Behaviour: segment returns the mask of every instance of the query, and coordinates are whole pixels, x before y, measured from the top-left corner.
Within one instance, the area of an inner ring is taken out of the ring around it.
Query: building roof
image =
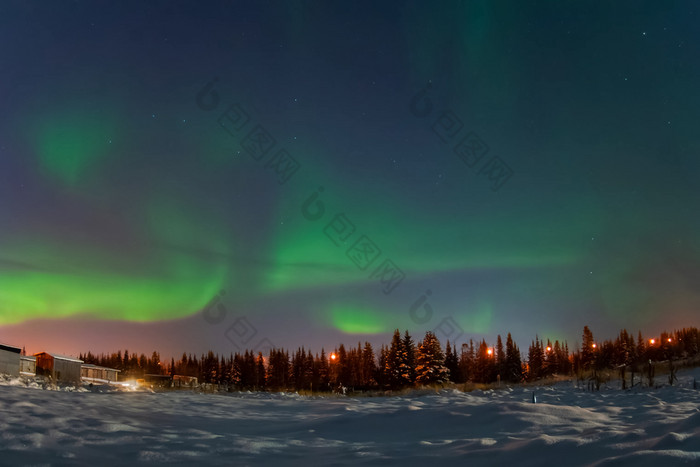
[[[36,361],[36,357],[32,356],[20,355],[20,360],[23,360]]]
[[[21,353],[21,348],[0,343],[0,350],[6,351],[14,353]]]
[[[170,375],[152,374],[146,374],[145,373],[144,378],[161,379],[171,379],[171,377]]]
[[[87,364],[83,363],[82,367],[85,368],[97,369],[108,370],[113,371],[120,372],[122,371],[117,369],[106,367],[100,366],[92,364]]]
[[[35,357],[39,355],[45,354],[50,356],[56,359],[69,361],[77,363],[83,363],[83,361],[73,357],[67,356],[62,355],[49,352],[41,352],[33,354]]]

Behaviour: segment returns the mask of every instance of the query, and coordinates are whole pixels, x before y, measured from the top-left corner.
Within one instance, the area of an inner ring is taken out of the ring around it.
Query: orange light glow
[[[673,341],[672,340],[671,338],[668,338],[668,341],[669,343]]]
[[[655,345],[655,339],[650,339],[649,343],[653,345],[654,343]]]
[[[547,346],[546,349],[547,352],[551,351],[551,347],[549,346]]]
[[[336,358],[336,354],[335,353],[331,353],[330,355],[330,359],[333,360],[337,359]]]
[[[596,348],[597,346],[596,342],[595,344],[594,342],[592,345],[592,348]]]
[[[488,349],[487,352],[490,357],[493,353],[493,350],[492,349]]]

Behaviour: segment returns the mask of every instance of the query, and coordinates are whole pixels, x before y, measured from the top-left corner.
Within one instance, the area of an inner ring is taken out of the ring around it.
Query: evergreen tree
[[[639,362],[643,362],[644,357],[646,353],[646,345],[642,335],[641,331],[638,331],[637,343],[636,348],[636,354]]]
[[[255,385],[258,390],[265,388],[265,384],[266,370],[265,366],[264,359],[262,352],[258,352],[258,355],[256,361],[255,381]]]
[[[314,369],[315,369],[314,359],[312,355],[311,351],[308,351],[306,357],[305,363],[303,366],[303,375],[305,383],[304,388],[314,389],[313,385],[315,373]]]
[[[529,366],[528,379],[531,381],[541,378],[543,374],[544,359],[542,346],[537,335],[535,341],[531,343],[528,352],[528,368]]]
[[[320,357],[318,363],[318,377],[319,379],[318,388],[325,391],[330,389],[330,377],[329,366],[328,361],[326,357],[325,350],[322,348]]]
[[[386,356],[385,370],[386,382],[392,390],[399,388],[403,385],[404,381],[402,377],[402,362],[403,346],[399,329],[396,329],[393,334],[392,341]]]
[[[389,386],[388,369],[387,371],[389,349],[382,343],[380,350],[376,375],[376,380],[381,390]]]
[[[348,384],[348,386],[354,389],[357,386],[361,385],[362,375],[362,349],[361,344],[362,343],[358,342],[358,347],[351,349],[348,353],[348,359],[350,370],[350,378]]]
[[[562,351],[563,357],[560,361],[563,362],[562,372],[566,374],[572,374],[572,359],[569,350],[567,341],[565,341],[564,346]]]
[[[474,373],[474,381],[482,383],[489,383],[495,380],[496,376],[496,363],[492,348],[491,350],[483,338],[477,352]]]
[[[412,385],[416,379],[416,361],[415,357],[416,349],[412,338],[406,329],[402,342],[401,365],[401,376],[403,385]]]
[[[365,342],[364,348],[362,352],[362,372],[361,385],[366,388],[373,387],[376,383],[375,376],[377,364],[376,365],[374,352],[372,346],[369,342]]]
[[[506,348],[506,381],[514,383],[520,382],[522,378],[522,364],[520,352],[517,346],[514,342],[510,333],[507,334]]]
[[[350,385],[351,375],[351,368],[347,353],[345,348],[343,344],[340,344],[337,354],[337,360],[336,364],[338,368],[338,374],[337,379],[334,384],[337,386],[347,387]]]
[[[141,373],[142,374],[146,373],[148,369],[148,360],[146,356],[142,353],[139,357],[139,369]]]
[[[548,340],[545,354],[545,358],[547,370],[547,375],[559,374],[562,370],[562,359],[563,359],[561,346],[558,340],[555,340],[554,345]]]
[[[584,326],[582,338],[581,363],[584,370],[591,368],[595,356],[594,352],[595,350],[594,346],[595,344],[593,334],[588,326]]]
[[[460,360],[459,364],[460,368],[460,374],[463,382],[470,381],[474,381],[475,355],[475,351],[474,344],[472,339],[470,339],[469,344],[464,343],[462,346],[462,351],[460,356]]]
[[[454,352],[451,345],[448,339],[446,343],[445,358],[445,365],[449,372],[449,376],[451,381],[457,383],[463,382],[460,373],[459,361],[456,352],[456,348]]]
[[[495,357],[496,359],[496,373],[498,378],[503,379],[505,378],[507,370],[506,358],[506,354],[502,341],[500,333],[497,337],[496,353]]]
[[[445,358],[438,339],[432,331],[427,331],[423,340],[418,347],[416,359],[417,363],[415,370],[416,374],[416,382],[421,384],[444,383],[449,379],[449,372],[444,363]]]
[[[283,390],[287,388],[288,384],[290,368],[288,353],[280,349],[271,349],[269,358],[266,378],[267,386],[274,390]]]
[[[296,353],[292,356],[291,367],[290,381],[293,386],[296,390],[300,390],[305,386],[304,375],[304,366],[306,358],[306,354],[304,348],[298,348]]]

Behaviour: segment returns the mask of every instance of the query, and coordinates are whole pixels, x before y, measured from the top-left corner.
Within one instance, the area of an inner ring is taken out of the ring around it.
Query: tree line
[[[647,362],[672,361],[699,356],[700,332],[693,326],[645,340],[640,331],[636,339],[624,329],[612,340],[596,341],[589,327],[584,326],[581,347],[570,352],[568,343],[541,339],[537,336],[531,342],[525,360],[509,332],[504,343],[499,334],[493,347],[483,339],[476,342],[471,339],[459,346],[447,341],[444,349],[435,334],[429,330],[417,344],[408,331],[395,330],[389,344],[383,344],[377,353],[369,342],[348,348],[341,344],[331,352],[314,353],[302,346],[293,352],[283,349],[271,349],[268,355],[247,350],[226,356],[209,352],[198,357],[184,352],[180,359],[162,363],[159,353],[154,351],[150,357],[118,351],[110,355],[81,354],[79,358],[86,362],[121,370],[120,379],[139,378],[149,374],[194,376],[200,382],[231,390],[309,390],[313,391],[398,389],[420,385],[452,383],[517,383],[536,380],[557,375],[578,376],[607,369],[618,370],[624,379],[625,371],[639,372]]]

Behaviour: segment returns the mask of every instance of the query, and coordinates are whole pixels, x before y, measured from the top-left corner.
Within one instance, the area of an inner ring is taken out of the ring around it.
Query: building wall
[[[53,377],[56,381],[67,382],[80,383],[81,379],[81,363],[54,358]]]
[[[6,374],[11,376],[18,377],[20,365],[19,360],[20,354],[3,350],[0,350],[0,374]]]
[[[107,368],[101,367],[89,367],[83,366],[81,370],[81,376],[85,378],[99,379],[111,381],[118,381],[118,370],[114,369]]]
[[[36,373],[36,359],[20,358],[20,372],[34,374]]]
[[[36,362],[36,375],[42,375],[49,376],[53,377],[53,357],[46,353],[35,354]]]

